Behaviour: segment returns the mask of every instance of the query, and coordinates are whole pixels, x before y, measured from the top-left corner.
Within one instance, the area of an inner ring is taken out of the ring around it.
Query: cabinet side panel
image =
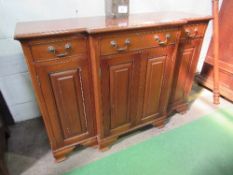
[[[49,115],[47,110],[46,105],[44,101],[43,93],[41,89],[40,82],[38,82],[38,78],[35,67],[33,63],[33,60],[31,51],[29,45],[27,41],[21,41],[21,46],[22,46],[25,59],[26,62],[28,67],[28,71],[29,71],[32,82],[33,88],[35,93],[36,99],[38,103],[42,116],[46,129],[49,139],[50,144],[52,149],[55,149],[58,145],[59,144],[55,138],[56,132],[55,134],[51,126],[52,124],[52,122],[48,116]]]

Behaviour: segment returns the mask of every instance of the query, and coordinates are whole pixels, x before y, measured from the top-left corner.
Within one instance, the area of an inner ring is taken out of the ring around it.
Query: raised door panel
[[[52,90],[53,90],[57,107],[59,113],[59,117],[61,121],[61,126],[63,133],[65,139],[87,132],[87,126],[85,108],[84,102],[83,91],[82,73],[80,68],[77,69],[64,71],[63,72],[53,73],[50,74],[50,78],[52,83]]]
[[[181,57],[180,67],[179,72],[177,84],[176,89],[174,101],[183,100],[185,97],[185,93],[186,91],[185,86],[189,76],[190,68],[195,49],[196,48],[190,48],[185,50],[184,50]]]
[[[197,64],[201,46],[201,43],[202,39],[194,39],[196,40],[186,41],[182,43],[181,44],[178,53],[177,58],[178,60],[176,66],[175,72],[175,76],[173,88],[173,97],[172,102],[175,103],[179,102],[186,101],[189,93],[191,89]]]
[[[119,65],[111,66],[110,69],[110,97],[111,103],[110,101],[111,107],[111,129],[117,128],[119,126],[126,124],[130,121],[129,117],[130,99],[130,95],[129,90],[130,92],[130,86],[132,83],[132,62],[128,62],[130,63],[124,63]]]
[[[165,65],[165,61],[166,57],[157,57],[159,58],[154,58],[148,59],[147,66],[146,80],[145,89],[144,99],[143,112],[143,119],[150,117],[155,117],[157,114],[158,116],[159,109],[159,105],[161,90],[162,90],[164,71]]]
[[[133,110],[135,102],[135,92],[137,80],[135,69],[137,67],[137,63],[136,58],[139,54],[117,54],[117,55],[105,57],[102,57],[101,62],[101,71],[102,69],[101,77],[102,95],[103,111],[104,115],[105,135],[109,135],[129,129],[133,122],[133,118],[132,118],[134,114]]]
[[[65,144],[70,144],[74,142],[80,141],[94,135],[95,128],[94,125],[93,117],[92,89],[90,85],[90,75],[88,66],[87,59],[83,58],[78,59],[75,57],[70,59],[67,61],[59,60],[59,61],[41,64],[37,66],[38,77],[40,81],[42,91],[46,105],[49,119],[52,124],[51,126],[54,133],[55,140],[57,144],[57,147],[63,146]]]
[[[140,80],[139,103],[138,107],[141,111],[139,109],[139,115],[137,115],[138,119],[137,120],[138,123],[146,123],[156,119],[162,117],[166,116],[167,107],[171,89],[171,85],[173,76],[172,77],[173,72],[175,59],[174,55],[176,51],[176,45],[168,45],[170,46],[154,48],[145,50],[142,56],[141,71]]]

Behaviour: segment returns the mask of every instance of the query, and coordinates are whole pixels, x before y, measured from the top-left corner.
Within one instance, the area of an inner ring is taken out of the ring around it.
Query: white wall
[[[26,21],[50,19],[54,19],[74,17],[93,16],[100,16],[104,15],[104,0],[29,0],[0,0],[0,88],[9,106],[11,112],[16,122],[25,120],[36,117],[40,115],[31,85],[31,83],[23,57],[21,48],[18,42],[13,40],[15,24],[20,21]],[[211,14],[211,0],[135,0],[130,0],[130,12],[133,13],[154,12],[159,11],[182,11],[207,15]],[[198,68],[200,70],[207,50],[211,34],[211,27],[210,27],[206,36]]]

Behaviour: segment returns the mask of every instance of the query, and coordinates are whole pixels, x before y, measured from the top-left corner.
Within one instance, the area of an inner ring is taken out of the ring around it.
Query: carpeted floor
[[[191,123],[176,129],[170,131],[136,145],[97,161],[72,171],[65,175],[144,175],[233,175],[233,109],[224,108]]]
[[[68,159],[59,164],[55,163],[50,148],[43,124],[40,118],[33,119],[25,122],[18,123],[10,128],[11,132],[11,136],[8,141],[8,151],[6,155],[8,167],[11,175],[60,175],[70,171],[75,168],[82,167],[90,163],[108,156],[112,154],[128,148],[129,147],[135,145],[176,128],[180,127],[200,118],[215,111],[218,107],[223,108],[233,108],[233,104],[221,97],[221,103],[217,108],[212,102],[213,97],[211,92],[198,86],[195,83],[190,98],[192,102],[190,109],[184,115],[177,114],[173,115],[163,129],[159,129],[154,127],[149,127],[138,130],[117,140],[111,148],[111,149],[105,152],[101,152],[96,148],[89,147],[84,149],[79,147],[69,155]],[[171,162],[167,161],[167,168],[169,169]],[[203,161],[209,162],[209,158]],[[216,140],[216,144],[218,144],[219,140]],[[188,162],[192,162],[191,158]],[[183,175],[187,174],[179,174]]]

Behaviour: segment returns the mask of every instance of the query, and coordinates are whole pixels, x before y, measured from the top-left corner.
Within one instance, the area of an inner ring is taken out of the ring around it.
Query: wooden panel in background
[[[219,48],[219,68],[220,72],[219,74],[220,78],[219,82],[220,88],[220,94],[230,100],[233,101],[233,88],[232,84],[233,80],[233,42],[232,44],[233,36],[233,22],[231,18],[233,14],[233,1],[229,0],[224,0],[221,7],[220,11],[219,20]],[[203,85],[211,89],[213,89],[213,59],[214,61],[213,54],[214,47],[213,44],[213,40],[211,40],[211,41],[207,55],[200,75],[197,78],[198,82]]]

